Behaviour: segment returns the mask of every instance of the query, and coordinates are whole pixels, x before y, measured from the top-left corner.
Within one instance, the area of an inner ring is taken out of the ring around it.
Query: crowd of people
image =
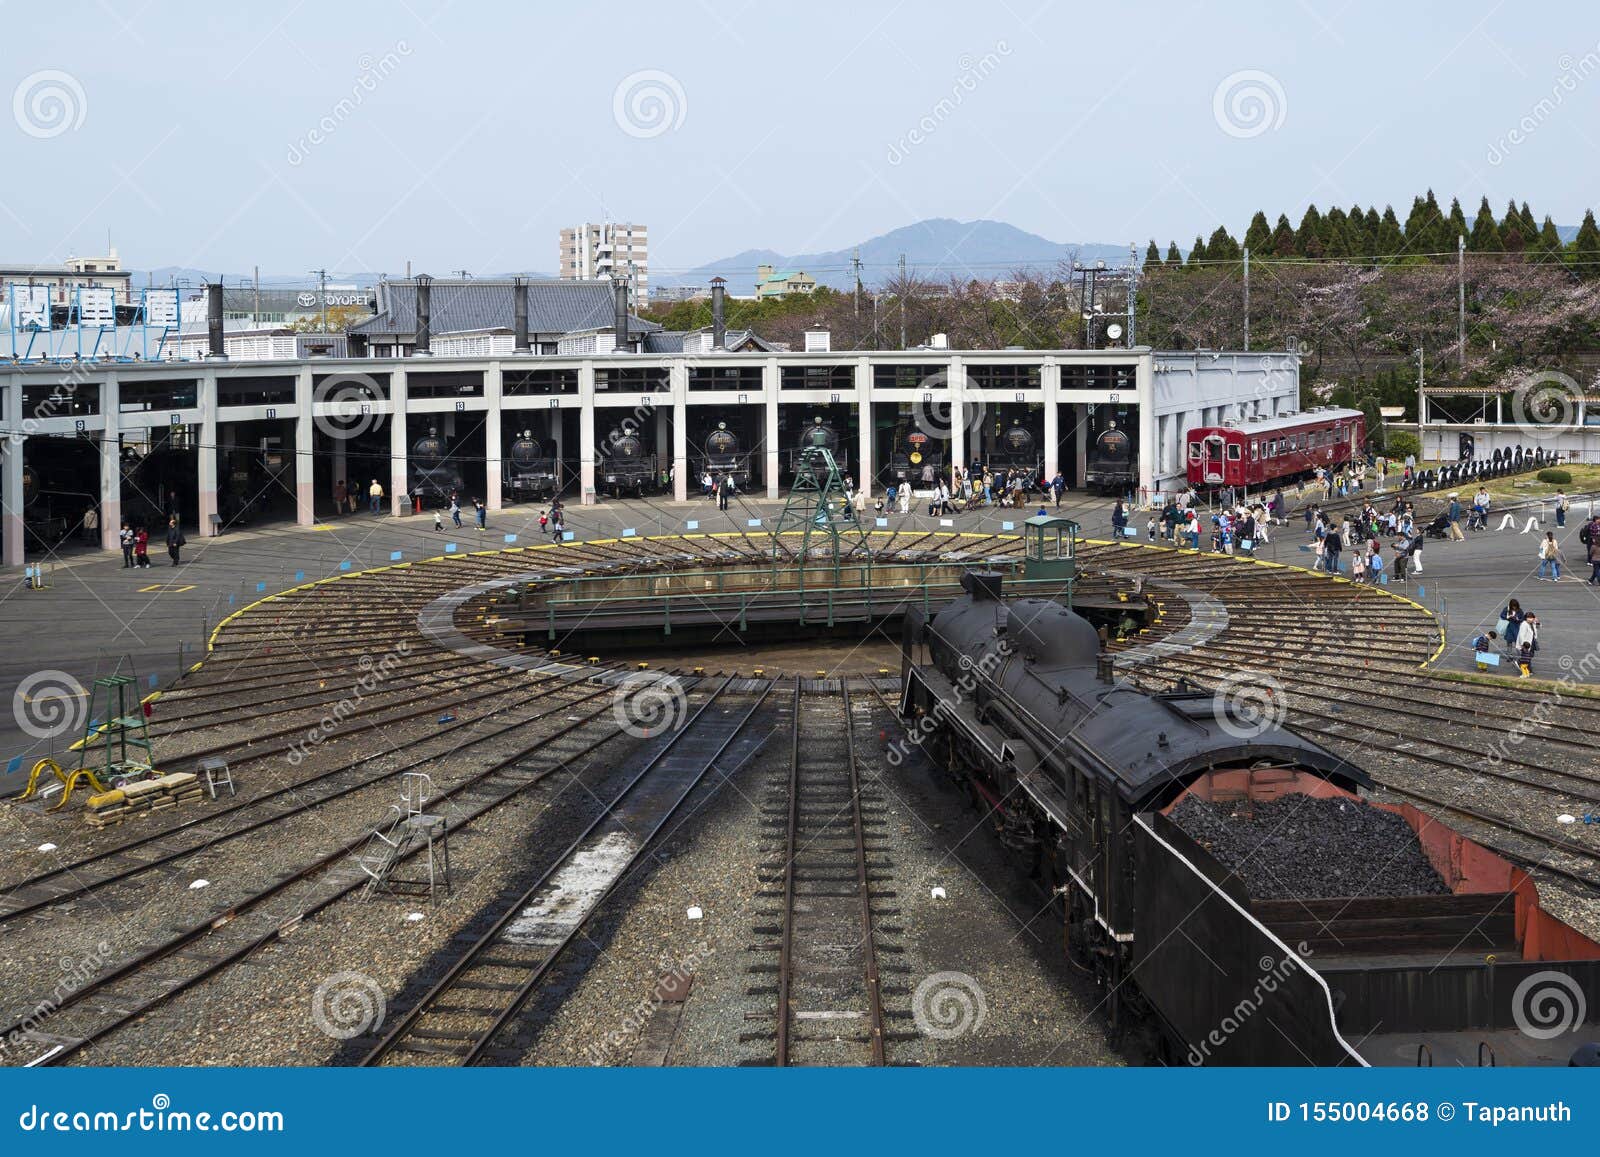
[[[920,489],[928,494],[927,513],[932,516],[949,516],[958,512],[981,509],[1022,509],[1029,505],[1033,494],[1041,501],[1052,501],[1057,508],[1068,487],[1060,470],[1048,479],[1043,473],[1021,468],[955,467],[947,473],[924,466],[920,480],[902,479],[890,485],[886,491],[887,507],[908,514],[915,489]]]

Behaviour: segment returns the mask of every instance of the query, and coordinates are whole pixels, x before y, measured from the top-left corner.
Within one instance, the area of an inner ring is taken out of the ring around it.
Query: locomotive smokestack
[[[719,276],[711,280],[712,323],[713,329],[713,349],[724,350],[726,346],[726,335],[724,311],[725,303],[725,279]]]
[[[425,355],[431,353],[431,276],[422,273],[416,279],[415,291],[416,319],[416,329],[414,354]]]
[[[1114,662],[1113,656],[1107,652],[1101,652],[1096,657],[1096,676],[1099,681],[1108,684],[1115,683]]]
[[[225,350],[223,312],[223,288],[221,282],[206,284],[207,303],[209,355],[213,358],[222,359],[226,357]]]
[[[1003,593],[1003,577],[1000,572],[988,571],[968,571],[963,574],[961,582],[963,588],[975,602],[984,601],[1000,601]]]
[[[629,317],[628,284],[625,280],[617,279],[614,283],[614,325],[616,349],[621,352],[626,350],[629,338]]]
[[[526,353],[530,351],[528,311],[528,286],[525,278],[517,277],[514,283],[514,353]]]

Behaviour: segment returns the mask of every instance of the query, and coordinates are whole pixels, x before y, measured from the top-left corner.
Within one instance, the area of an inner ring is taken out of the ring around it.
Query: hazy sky
[[[0,122],[0,261],[51,261],[104,248],[108,230],[127,264],[241,272],[361,271],[554,269],[558,228],[602,214],[649,224],[655,269],[682,269],[753,246],[799,252],[840,247],[924,217],[997,218],[1058,241],[1188,240],[1222,222],[1239,233],[1252,211],[1392,201],[1402,217],[1413,193],[1428,186],[1473,208],[1485,192],[1498,210],[1512,194],[1566,225],[1600,197],[1600,10],[1591,4],[1234,3],[1229,5],[819,2],[788,6],[747,0],[590,6],[402,0],[398,3],[132,4],[105,1],[68,5],[0,4],[0,95],[12,98]]]

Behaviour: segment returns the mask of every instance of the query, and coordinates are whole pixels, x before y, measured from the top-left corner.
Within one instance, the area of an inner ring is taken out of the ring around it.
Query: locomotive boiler
[[[409,470],[409,493],[412,498],[442,504],[449,501],[452,494],[459,495],[463,488],[463,480],[460,470],[449,458],[448,442],[433,429],[418,439],[412,445],[408,462]]]
[[[1102,494],[1121,494],[1135,484],[1135,465],[1132,439],[1112,421],[1096,438],[1087,463],[1085,479],[1087,486]]]
[[[604,462],[598,478],[601,488],[614,497],[629,495],[636,497],[658,490],[660,484],[657,456],[650,450],[644,430],[624,427],[613,431],[607,445],[603,448]]]
[[[560,469],[553,442],[541,440],[525,429],[511,444],[504,469],[504,486],[515,501],[531,501],[555,496],[560,490]]]

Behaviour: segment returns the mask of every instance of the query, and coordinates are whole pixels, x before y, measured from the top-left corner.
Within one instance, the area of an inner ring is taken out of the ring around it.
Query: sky
[[[1188,241],[1224,223],[1238,236],[1258,207],[1298,218],[1306,205],[1392,203],[1403,218],[1413,194],[1431,185],[1443,203],[1520,200],[1574,225],[1600,189],[1600,8],[1590,5],[1332,3],[1121,4],[813,2],[794,6],[723,0],[597,6],[421,0],[233,5],[97,1],[55,6],[0,3],[0,99],[12,98],[0,132],[0,262],[52,262],[104,250],[108,236],[129,268],[184,266],[225,274],[378,273],[555,270],[559,228],[606,215],[649,225],[653,271],[681,270],[752,247],[794,253],[839,248],[926,217],[1001,220],[1059,242]]]

